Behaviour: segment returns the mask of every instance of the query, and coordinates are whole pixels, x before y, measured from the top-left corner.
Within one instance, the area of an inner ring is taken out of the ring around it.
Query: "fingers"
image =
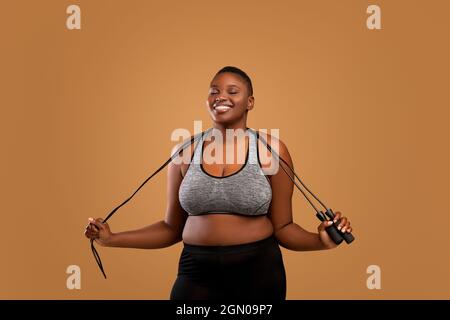
[[[344,227],[343,228],[343,232],[351,233],[352,231],[352,227],[351,229],[350,223],[351,222],[347,221],[347,225]]]
[[[331,221],[323,221],[319,226],[318,228],[320,232],[321,231],[325,230],[325,228],[330,226],[334,223]]]
[[[346,224],[342,227],[341,231],[344,232],[351,232],[348,230],[352,229],[350,227],[350,222],[347,220]]]
[[[336,213],[335,211],[335,216],[333,220],[334,223],[338,222],[342,215],[341,212],[337,211]]]
[[[342,233],[343,232],[351,233],[352,229],[350,226],[350,222],[347,218],[347,217],[342,216],[341,212],[335,212],[335,215],[334,222],[339,222],[337,228],[339,231],[340,229]]]
[[[95,239],[99,237],[99,235],[98,231],[93,231],[87,227],[86,228],[86,229],[84,233],[86,237],[90,239],[93,238]]]
[[[93,238],[94,239],[99,238],[99,231],[103,229],[104,227],[103,222],[102,224],[103,219],[99,218],[95,219],[91,218],[88,218],[89,222],[85,229],[85,231],[84,233],[87,238],[91,239]]]
[[[100,237],[97,235],[89,234],[85,234],[85,236],[89,239],[97,239]]]
[[[338,219],[339,222],[337,228],[339,230],[341,230],[347,223],[347,219],[346,217],[342,217],[339,221]]]
[[[94,225],[94,226],[98,228],[98,230],[103,230],[104,228],[104,226],[102,222],[103,220],[102,218],[92,219],[94,218],[89,218],[89,223]]]
[[[86,230],[88,230],[92,232],[97,232],[100,230],[93,224],[89,223],[86,227]]]

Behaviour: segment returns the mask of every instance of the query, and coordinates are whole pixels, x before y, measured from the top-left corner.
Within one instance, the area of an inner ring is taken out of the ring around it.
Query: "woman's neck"
[[[231,143],[232,144],[236,143],[238,141],[238,137],[241,136],[241,137],[245,137],[247,129],[248,129],[244,123],[243,127],[242,125],[236,126],[224,125],[220,125],[214,124],[209,136],[213,141],[217,141],[216,137],[212,138],[211,136],[215,136],[219,135],[221,136],[220,143],[221,144],[227,145]],[[227,129],[228,130],[228,136],[227,134]],[[242,136],[240,135],[243,134]]]
[[[214,130],[218,130],[222,135],[223,138],[227,137],[226,136],[227,130],[232,130],[232,133],[235,134],[235,132],[241,130],[245,133],[248,128],[245,123],[244,124],[228,125],[214,124],[213,127]]]

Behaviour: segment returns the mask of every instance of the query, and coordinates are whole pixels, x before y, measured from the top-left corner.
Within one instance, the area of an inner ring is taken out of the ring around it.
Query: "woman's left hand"
[[[335,211],[335,216],[333,221],[327,221],[329,220],[324,221],[318,226],[319,236],[321,241],[324,245],[326,249],[329,249],[334,248],[338,246],[330,237],[326,231],[325,229],[330,226],[335,222],[339,221],[339,223],[336,228],[342,232],[352,233],[352,229],[350,226],[350,222],[346,217],[342,216],[341,212],[337,211],[336,213]]]

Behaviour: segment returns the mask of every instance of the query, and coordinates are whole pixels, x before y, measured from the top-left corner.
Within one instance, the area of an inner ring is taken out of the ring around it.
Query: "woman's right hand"
[[[89,222],[85,229],[84,235],[88,238],[93,239],[102,246],[106,246],[110,245],[113,234],[110,229],[108,224],[103,222],[102,218],[93,219],[92,217],[88,219]]]

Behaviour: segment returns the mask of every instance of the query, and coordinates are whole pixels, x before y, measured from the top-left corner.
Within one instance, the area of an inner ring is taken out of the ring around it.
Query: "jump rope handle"
[[[325,228],[325,229],[327,233],[334,242],[339,245],[344,239],[348,245],[349,244],[354,240],[354,236],[351,233],[343,232],[337,229],[337,225],[339,225],[340,221],[339,219],[337,222],[332,224],[332,225]],[[320,211],[320,212],[316,214],[317,218],[321,221],[325,221],[328,220],[327,217],[332,221],[334,220],[335,215],[333,211],[329,208],[328,207],[324,214],[324,212]]]
[[[286,170],[283,165],[280,164],[280,166],[297,188],[302,194],[314,209],[316,212],[316,217],[321,221],[328,221],[327,217],[333,221],[335,216],[332,210],[325,205],[302,181],[295,172],[283,158],[275,151],[271,147],[263,137],[256,132],[257,137],[265,144],[269,151],[284,163],[294,176],[294,177],[298,179],[302,186],[326,209],[324,214],[324,211],[319,211],[299,185],[297,184],[295,180]],[[350,233],[342,232],[336,228],[338,224],[339,224],[340,220],[330,226],[326,227],[325,229],[332,240],[339,245],[344,239],[348,245],[354,240],[354,236]]]

